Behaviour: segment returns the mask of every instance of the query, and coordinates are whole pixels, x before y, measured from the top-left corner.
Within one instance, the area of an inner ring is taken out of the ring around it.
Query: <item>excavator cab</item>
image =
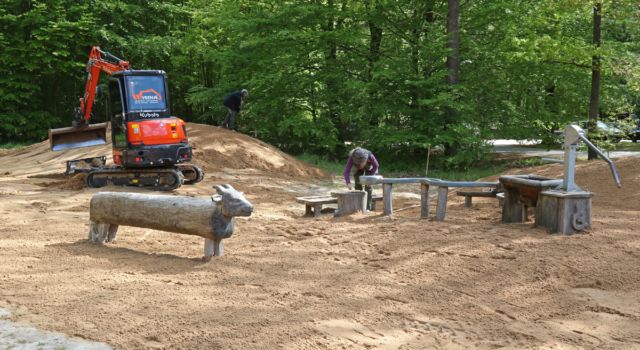
[[[115,164],[128,168],[143,168],[168,166],[190,161],[192,157],[192,151],[187,139],[185,122],[179,118],[171,116],[168,101],[168,92],[166,75],[164,71],[158,70],[127,70],[113,74],[109,80],[108,93],[108,112],[111,122],[111,135],[113,146],[113,159]]]

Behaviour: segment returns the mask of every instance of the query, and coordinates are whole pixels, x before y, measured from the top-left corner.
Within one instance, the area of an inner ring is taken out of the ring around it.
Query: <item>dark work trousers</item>
[[[360,182],[360,176],[365,175],[376,175],[371,171],[371,167],[367,167],[364,169],[357,169],[355,173],[353,174],[355,181],[355,190],[363,190],[363,187],[361,183]],[[371,210],[372,198],[372,187],[368,185],[367,184],[364,188],[367,194],[367,201],[366,208],[367,210]]]
[[[222,125],[222,127],[233,130],[235,130],[235,119],[238,112],[233,110],[232,109],[227,107],[228,111],[228,112]]]

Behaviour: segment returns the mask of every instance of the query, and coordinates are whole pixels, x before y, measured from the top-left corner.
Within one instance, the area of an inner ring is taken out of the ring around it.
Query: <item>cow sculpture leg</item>
[[[205,239],[204,252],[204,259],[205,261],[209,261],[214,256],[221,256],[223,248],[222,244],[222,240],[217,240]]]
[[[107,243],[115,240],[117,233],[118,225],[113,224],[97,223],[92,221],[90,225],[89,234],[89,241],[100,244]]]

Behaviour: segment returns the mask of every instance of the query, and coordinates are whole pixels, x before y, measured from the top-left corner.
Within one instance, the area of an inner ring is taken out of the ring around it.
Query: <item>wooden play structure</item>
[[[536,210],[536,225],[546,227],[549,231],[567,234],[578,232],[591,227],[592,201],[593,193],[581,189],[575,182],[576,149],[580,140],[607,162],[610,168],[617,187],[621,189],[621,181],[614,163],[600,150],[585,137],[585,132],[577,125],[566,125],[565,130],[563,174],[562,184],[558,188],[541,192],[538,200],[539,204]]]
[[[502,223],[523,222],[528,221],[528,214],[529,208],[536,208],[540,192],[554,188],[561,184],[562,180],[549,178],[530,174],[531,175],[506,175],[500,176],[499,180],[504,190],[504,201],[502,213]]]
[[[384,207],[383,212],[386,215],[390,215],[393,211],[393,185],[411,183],[420,184],[421,202],[421,218],[426,219],[429,217],[429,205],[430,199],[429,192],[430,188],[436,188],[437,196],[436,221],[444,221],[446,216],[446,209],[448,200],[449,188],[487,188],[491,192],[498,193],[499,182],[457,181],[449,181],[431,178],[385,178],[379,175],[372,176],[361,176],[360,180],[363,185],[369,185],[382,184],[383,188],[383,203]],[[468,192],[465,196],[471,197],[476,196],[478,192]],[[468,200],[469,206],[472,201]],[[490,196],[495,197],[495,195]]]
[[[592,201],[593,193],[581,189],[575,182],[575,168],[577,144],[582,141],[593,150],[609,164],[615,182],[618,188],[621,188],[620,178],[613,162],[585,137],[585,132],[579,127],[575,125],[568,125],[565,129],[563,172],[563,179],[552,179],[531,175],[517,175],[501,176],[500,181],[504,189],[504,202],[502,214],[502,223],[523,222],[527,220],[527,208],[535,206],[535,225],[546,228],[553,233],[572,234],[591,227]]]
[[[391,215],[393,211],[393,184],[420,184],[421,210],[421,218],[425,219],[429,218],[430,189],[436,188],[437,200],[435,219],[439,221],[445,221],[449,188],[473,188],[482,190],[472,190],[458,191],[457,195],[465,197],[465,207],[472,207],[472,197],[484,197],[497,198],[502,209],[502,223],[524,222],[528,220],[528,208],[535,208],[535,224],[546,228],[551,232],[558,232],[566,234],[578,232],[591,227],[591,200],[593,194],[579,188],[575,182],[576,145],[581,141],[609,163],[617,187],[621,187],[618,173],[612,161],[607,157],[585,137],[582,129],[574,125],[568,125],[565,129],[565,150],[563,179],[555,179],[533,175],[501,175],[498,182],[464,181],[452,181],[430,178],[385,178],[380,175],[359,176],[361,184],[367,186],[381,184],[383,190],[382,201],[384,206],[383,215]],[[366,196],[362,191],[332,192],[332,197],[298,197],[297,202],[306,204],[306,215],[319,216],[323,204],[338,203],[337,215],[344,215],[363,210]],[[374,197],[373,203],[380,198]]]

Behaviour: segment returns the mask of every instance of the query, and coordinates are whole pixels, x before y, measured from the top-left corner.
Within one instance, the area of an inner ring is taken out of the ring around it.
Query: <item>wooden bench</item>
[[[489,191],[458,191],[456,194],[459,196],[464,196],[465,198],[465,207],[471,207],[472,205],[472,198],[475,197],[483,197],[496,198],[498,192],[497,188]]]
[[[337,198],[325,195],[320,196],[297,197],[296,202],[300,203],[305,204],[305,216],[310,216],[319,217],[321,213],[322,206],[326,204],[337,204]]]
[[[296,202],[300,203],[305,204],[305,216],[310,216],[319,217],[321,214],[322,206],[328,204],[337,204],[338,200],[336,197],[329,196],[325,195],[319,196],[296,197]],[[372,197],[372,211],[375,211],[376,202],[382,201],[383,196],[374,194]]]

